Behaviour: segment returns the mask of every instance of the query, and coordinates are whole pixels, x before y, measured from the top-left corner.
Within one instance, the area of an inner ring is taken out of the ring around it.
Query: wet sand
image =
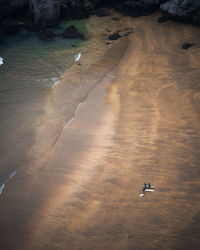
[[[22,169],[12,180],[1,197],[0,214],[1,228],[0,237],[2,249],[118,249],[199,249],[200,225],[200,189],[199,171],[200,123],[199,114],[200,95],[199,88],[200,64],[199,29],[188,25],[173,23],[158,24],[155,17],[144,17],[137,19],[121,18],[120,22],[125,26],[134,27],[134,33],[118,42],[114,48],[109,50],[102,60],[91,67],[84,78],[93,82],[97,75],[91,72],[102,72],[101,79],[88,96],[87,100],[80,104],[75,117],[58,138],[49,154],[43,158],[32,162],[28,169]],[[155,192],[139,197],[144,181],[150,181],[155,187]],[[186,40],[197,44],[189,50],[182,50],[181,46]]]

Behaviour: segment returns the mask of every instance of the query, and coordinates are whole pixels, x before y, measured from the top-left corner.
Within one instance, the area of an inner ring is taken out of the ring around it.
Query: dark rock
[[[29,0],[9,0],[11,1],[7,1],[9,2],[9,6],[12,11],[11,14],[12,12],[12,17],[18,19],[28,18],[29,12]]]
[[[8,18],[15,19],[16,17],[23,18],[24,16],[28,16],[29,10],[28,12],[29,6],[29,0],[0,0],[0,22],[5,19]]]
[[[99,17],[103,17],[111,15],[110,14],[109,10],[105,8],[101,8],[96,11],[96,15]]]
[[[114,33],[108,36],[109,41],[110,40],[116,40],[122,37],[121,36],[119,33]]]
[[[107,32],[112,32],[108,29],[106,29]]]
[[[132,31],[128,31],[130,32],[126,32],[123,36],[128,36],[134,32]]]
[[[200,26],[200,8],[199,8],[192,17],[192,23],[195,25]]]
[[[85,19],[89,17],[90,15],[95,14],[95,11],[99,8],[101,8],[102,4],[100,0],[77,0],[76,1],[72,0],[58,0],[64,4],[61,4],[61,11],[62,17],[66,19],[67,20],[75,20]]]
[[[154,11],[158,9],[160,5],[162,0],[140,0],[134,1],[128,0],[126,1],[120,1],[115,5],[115,9],[119,12],[126,15],[133,17],[138,17],[143,16],[150,15],[154,13]]]
[[[65,20],[78,20],[85,19],[89,18],[90,14],[87,10],[84,10],[80,8],[76,8],[72,7],[72,8],[65,9],[63,12],[63,17],[64,15]]]
[[[68,27],[63,31],[62,35],[64,38],[73,39],[78,39],[83,40],[85,39],[84,35],[77,30],[75,26],[72,25]]]
[[[4,21],[8,19],[22,21],[25,23],[25,28],[32,29],[38,28],[41,29],[45,29],[48,27],[56,25],[61,18],[68,20],[83,19],[88,18],[90,15],[95,14],[101,17],[109,15],[109,8],[113,8],[120,13],[133,17],[137,17],[145,15],[149,15],[160,8],[165,14],[157,20],[161,23],[168,20],[181,21],[194,24],[200,26],[200,1],[196,0],[75,0],[4,0],[0,0],[0,27],[5,33],[12,34],[20,31],[21,25],[12,23],[5,25]],[[119,21],[119,19],[116,15],[112,20]]]
[[[132,27],[128,27],[124,29],[126,31],[131,30],[132,32],[133,28]]]
[[[107,42],[106,45],[110,45],[110,42]]]
[[[88,0],[87,2],[79,0],[75,1],[71,0],[65,1],[64,0],[61,2],[67,2],[67,4],[61,4],[61,14],[64,19],[69,20],[78,20],[85,19],[89,17],[91,13],[91,9],[94,7]]]
[[[39,32],[39,37],[42,39],[49,39],[55,37],[56,35],[52,30],[48,29],[47,30],[43,30]]]
[[[187,42],[182,45],[182,49],[187,49],[195,45],[195,44]]]
[[[200,25],[200,1],[188,0],[169,0],[160,5],[160,9],[174,17],[178,18],[178,19],[187,23],[192,23],[196,25]]]
[[[119,21],[119,18],[115,17],[114,16],[113,20],[118,21]]]
[[[37,26],[44,28],[48,27],[53,26],[56,24],[60,17],[60,5],[58,0],[29,0],[30,11],[30,15],[33,17],[34,23]]]
[[[3,44],[5,42],[3,38],[3,37],[0,36],[0,44]]]
[[[167,22],[170,18],[168,14],[167,13],[163,13],[161,17],[159,17],[157,21],[159,22],[157,23],[162,23]]]
[[[7,18],[9,19],[5,19],[1,24],[2,31],[6,34],[15,34],[20,31],[21,27],[25,26],[23,25],[25,24],[17,21],[18,20],[14,20]]]

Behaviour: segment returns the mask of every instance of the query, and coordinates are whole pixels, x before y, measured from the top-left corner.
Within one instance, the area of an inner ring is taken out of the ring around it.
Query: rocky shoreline
[[[127,1],[117,0],[100,1],[100,0],[47,0],[49,1],[43,0],[0,0],[0,42],[3,41],[3,37],[8,34],[13,34],[26,31],[27,30],[36,30],[44,32],[50,27],[56,26],[57,23],[61,20],[85,19],[94,14],[101,17],[109,15],[111,8],[125,15],[133,17],[137,17],[150,14],[159,9],[163,11],[163,16],[157,20],[160,22],[164,22],[170,19],[181,21],[199,26],[200,24],[200,2],[195,0],[131,0]],[[47,36],[54,36],[48,32]]]

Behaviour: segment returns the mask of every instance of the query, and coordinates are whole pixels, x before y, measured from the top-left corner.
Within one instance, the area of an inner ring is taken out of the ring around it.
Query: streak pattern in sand
[[[30,202],[36,210],[30,208],[30,204],[24,204],[25,219],[21,218],[26,226],[20,228],[20,233],[15,237],[21,237],[20,249],[91,249],[138,249],[199,249],[200,223],[199,199],[200,175],[199,171],[200,159],[199,153],[200,139],[199,126],[200,128],[199,112],[200,96],[199,87],[200,63],[199,59],[200,49],[197,45],[187,51],[181,49],[181,44],[187,40],[197,43],[200,36],[197,28],[177,23],[157,24],[156,18],[148,17],[134,19],[121,17],[121,23],[134,27],[134,34],[129,37],[129,44],[125,54],[119,64],[115,66],[115,70],[105,76],[101,84],[89,96],[86,103],[81,105],[74,120],[59,138],[46,164],[35,177],[35,185],[31,185],[32,198],[27,195],[31,193],[25,190],[21,201]],[[144,181],[150,181],[155,187],[155,192],[139,197]],[[107,85],[111,79],[113,84]],[[28,231],[28,237],[23,236]],[[27,218],[30,210],[31,217]],[[22,204],[18,201],[20,209]]]

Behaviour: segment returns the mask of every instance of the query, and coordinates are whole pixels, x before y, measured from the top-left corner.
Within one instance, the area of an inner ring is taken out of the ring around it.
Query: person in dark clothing
[[[150,183],[148,183],[148,187],[150,190],[151,186]]]
[[[146,181],[144,184],[143,190],[144,192],[147,187]]]

